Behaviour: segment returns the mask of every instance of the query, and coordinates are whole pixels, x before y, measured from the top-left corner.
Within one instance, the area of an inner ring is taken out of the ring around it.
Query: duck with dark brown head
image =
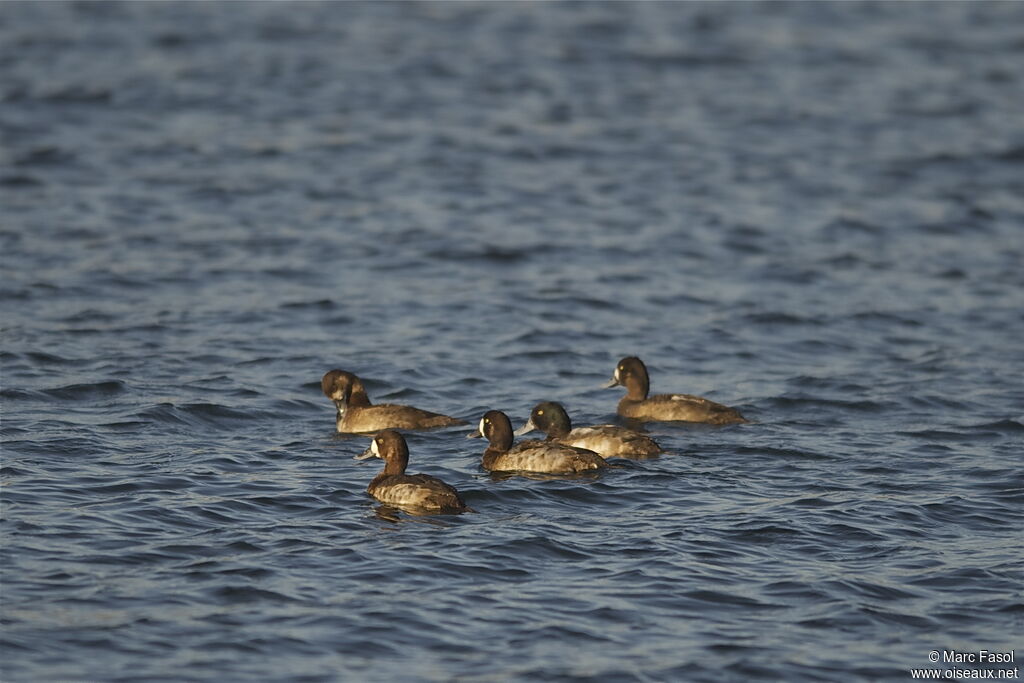
[[[349,372],[336,369],[328,372],[323,376],[321,384],[323,392],[337,406],[336,429],[342,433],[373,433],[385,429],[424,429],[465,424],[465,422],[449,416],[431,412],[408,406],[388,404],[375,405],[370,402],[363,384],[359,377]]]
[[[510,421],[506,414],[493,409],[483,415],[476,432],[469,434],[468,438],[485,437],[489,444],[483,455],[482,466],[489,471],[527,472],[557,474],[573,474],[607,467],[607,462],[598,454],[592,451],[548,441],[530,440],[513,445],[513,433]]]
[[[682,421],[715,424],[731,424],[748,422],[737,410],[698,396],[683,394],[665,394],[648,396],[650,385],[647,369],[642,361],[635,357],[627,357],[620,360],[616,366],[613,376],[605,387],[624,386],[628,392],[619,402],[617,411],[620,416],[643,421]]]
[[[469,510],[457,490],[439,479],[425,474],[410,475],[405,473],[408,464],[409,450],[404,438],[398,431],[386,430],[374,437],[369,447],[361,454],[353,457],[360,460],[376,457],[384,459],[385,469],[370,482],[367,491],[372,497],[385,504],[401,507],[408,507],[437,512],[461,512]]]

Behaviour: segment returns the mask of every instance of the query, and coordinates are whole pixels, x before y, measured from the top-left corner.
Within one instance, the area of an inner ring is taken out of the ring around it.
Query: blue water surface
[[[512,681],[902,681],[934,651],[1024,651],[1024,32],[1024,3],[0,3],[0,238],[2,322],[2,573],[0,583],[0,677],[5,681]],[[740,409],[752,423],[723,427],[655,422],[647,429],[670,453],[583,478],[494,478],[479,467],[482,444],[463,439],[470,427],[409,434],[411,468],[455,484],[476,513],[422,517],[380,508],[364,491],[380,465],[352,460],[369,442],[334,434],[334,408],[319,392],[320,375],[337,366],[363,376],[372,400],[414,404],[473,422],[494,407],[521,424],[536,401],[561,400],[578,425],[611,422],[622,391],[600,388],[622,355],[646,360],[655,392],[692,392]]]

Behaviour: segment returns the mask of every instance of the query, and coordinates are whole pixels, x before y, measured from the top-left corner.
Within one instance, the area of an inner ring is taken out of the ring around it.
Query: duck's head
[[[408,447],[405,439],[398,431],[390,430],[385,430],[374,436],[369,447],[359,455],[355,455],[353,459],[362,460],[376,457],[385,460],[385,472],[389,474],[403,474],[407,466],[409,454]]]
[[[478,425],[477,431],[467,435],[467,438],[476,438],[483,437],[487,439],[491,446],[502,450],[506,450],[511,447],[513,440],[513,433],[511,423],[506,414],[497,410],[491,410],[484,414]]]
[[[363,385],[360,379],[352,373],[338,369],[334,369],[326,373],[322,378],[321,385],[324,395],[334,402],[340,412],[344,412],[347,407],[358,405],[369,405]]]
[[[528,421],[513,433],[517,436],[525,434],[536,429],[543,431],[550,437],[559,437],[567,435],[572,430],[571,421],[561,404],[549,401],[537,404],[532,410]]]
[[[649,378],[647,370],[643,362],[638,357],[624,357],[617,364],[612,377],[604,386],[608,388],[616,386],[625,386],[630,397],[646,398],[649,391]]]

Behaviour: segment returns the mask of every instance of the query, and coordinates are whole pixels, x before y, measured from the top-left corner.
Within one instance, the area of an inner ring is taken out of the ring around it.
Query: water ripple
[[[1024,395],[1016,378],[1024,335],[1020,233],[1020,5],[1012,3],[821,5],[354,3],[342,17],[324,6],[10,3],[0,24],[3,229],[1,407],[3,680],[695,680],[902,680],[940,644],[1011,650],[1021,620]],[[481,446],[456,429],[409,433],[410,468],[456,485],[475,513],[419,516],[381,505],[365,493],[377,467],[351,461],[369,440],[339,436],[318,379],[335,365],[360,373],[373,401],[407,403],[476,420],[494,406],[521,422],[539,400],[562,400],[578,424],[614,423],[622,389],[602,389],[619,357],[636,354],[649,362],[653,392],[686,391],[739,407],[754,422],[732,427],[678,423],[641,424],[667,454],[580,477],[490,475],[480,467]]]

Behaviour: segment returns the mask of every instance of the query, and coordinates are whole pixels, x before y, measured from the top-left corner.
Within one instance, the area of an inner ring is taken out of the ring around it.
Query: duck
[[[617,407],[617,413],[621,416],[642,421],[682,421],[712,424],[728,424],[745,423],[749,421],[737,410],[701,397],[687,394],[665,394],[648,396],[650,383],[647,370],[643,362],[637,357],[624,357],[617,363],[613,376],[604,387],[624,386],[627,391],[626,396],[621,399]]]
[[[525,424],[513,433],[519,436],[538,429],[546,433],[547,440],[596,452],[604,458],[615,457],[652,457],[664,452],[658,443],[650,437],[633,429],[614,425],[599,425],[573,428],[572,423],[564,408],[560,403],[548,401],[539,403],[532,409],[530,416]]]
[[[511,423],[506,414],[496,409],[485,413],[481,419],[476,432],[469,434],[467,438],[486,438],[489,444],[483,455],[482,465],[487,471],[563,474],[572,474],[602,469],[609,465],[604,458],[592,451],[549,441],[529,440],[513,445],[513,433]]]
[[[463,421],[446,415],[431,412],[408,406],[389,404],[371,405],[362,382],[356,375],[342,370],[334,369],[324,374],[321,384],[323,392],[337,406],[336,428],[338,433],[373,433],[388,429],[402,429],[406,430],[423,429],[467,424]]]
[[[469,509],[456,489],[438,478],[423,474],[410,475],[405,473],[408,463],[409,452],[406,440],[398,431],[387,429],[374,436],[369,447],[353,459],[362,460],[374,457],[381,458],[385,463],[384,470],[372,479],[367,488],[368,495],[387,505],[415,508],[447,513],[463,512]]]

